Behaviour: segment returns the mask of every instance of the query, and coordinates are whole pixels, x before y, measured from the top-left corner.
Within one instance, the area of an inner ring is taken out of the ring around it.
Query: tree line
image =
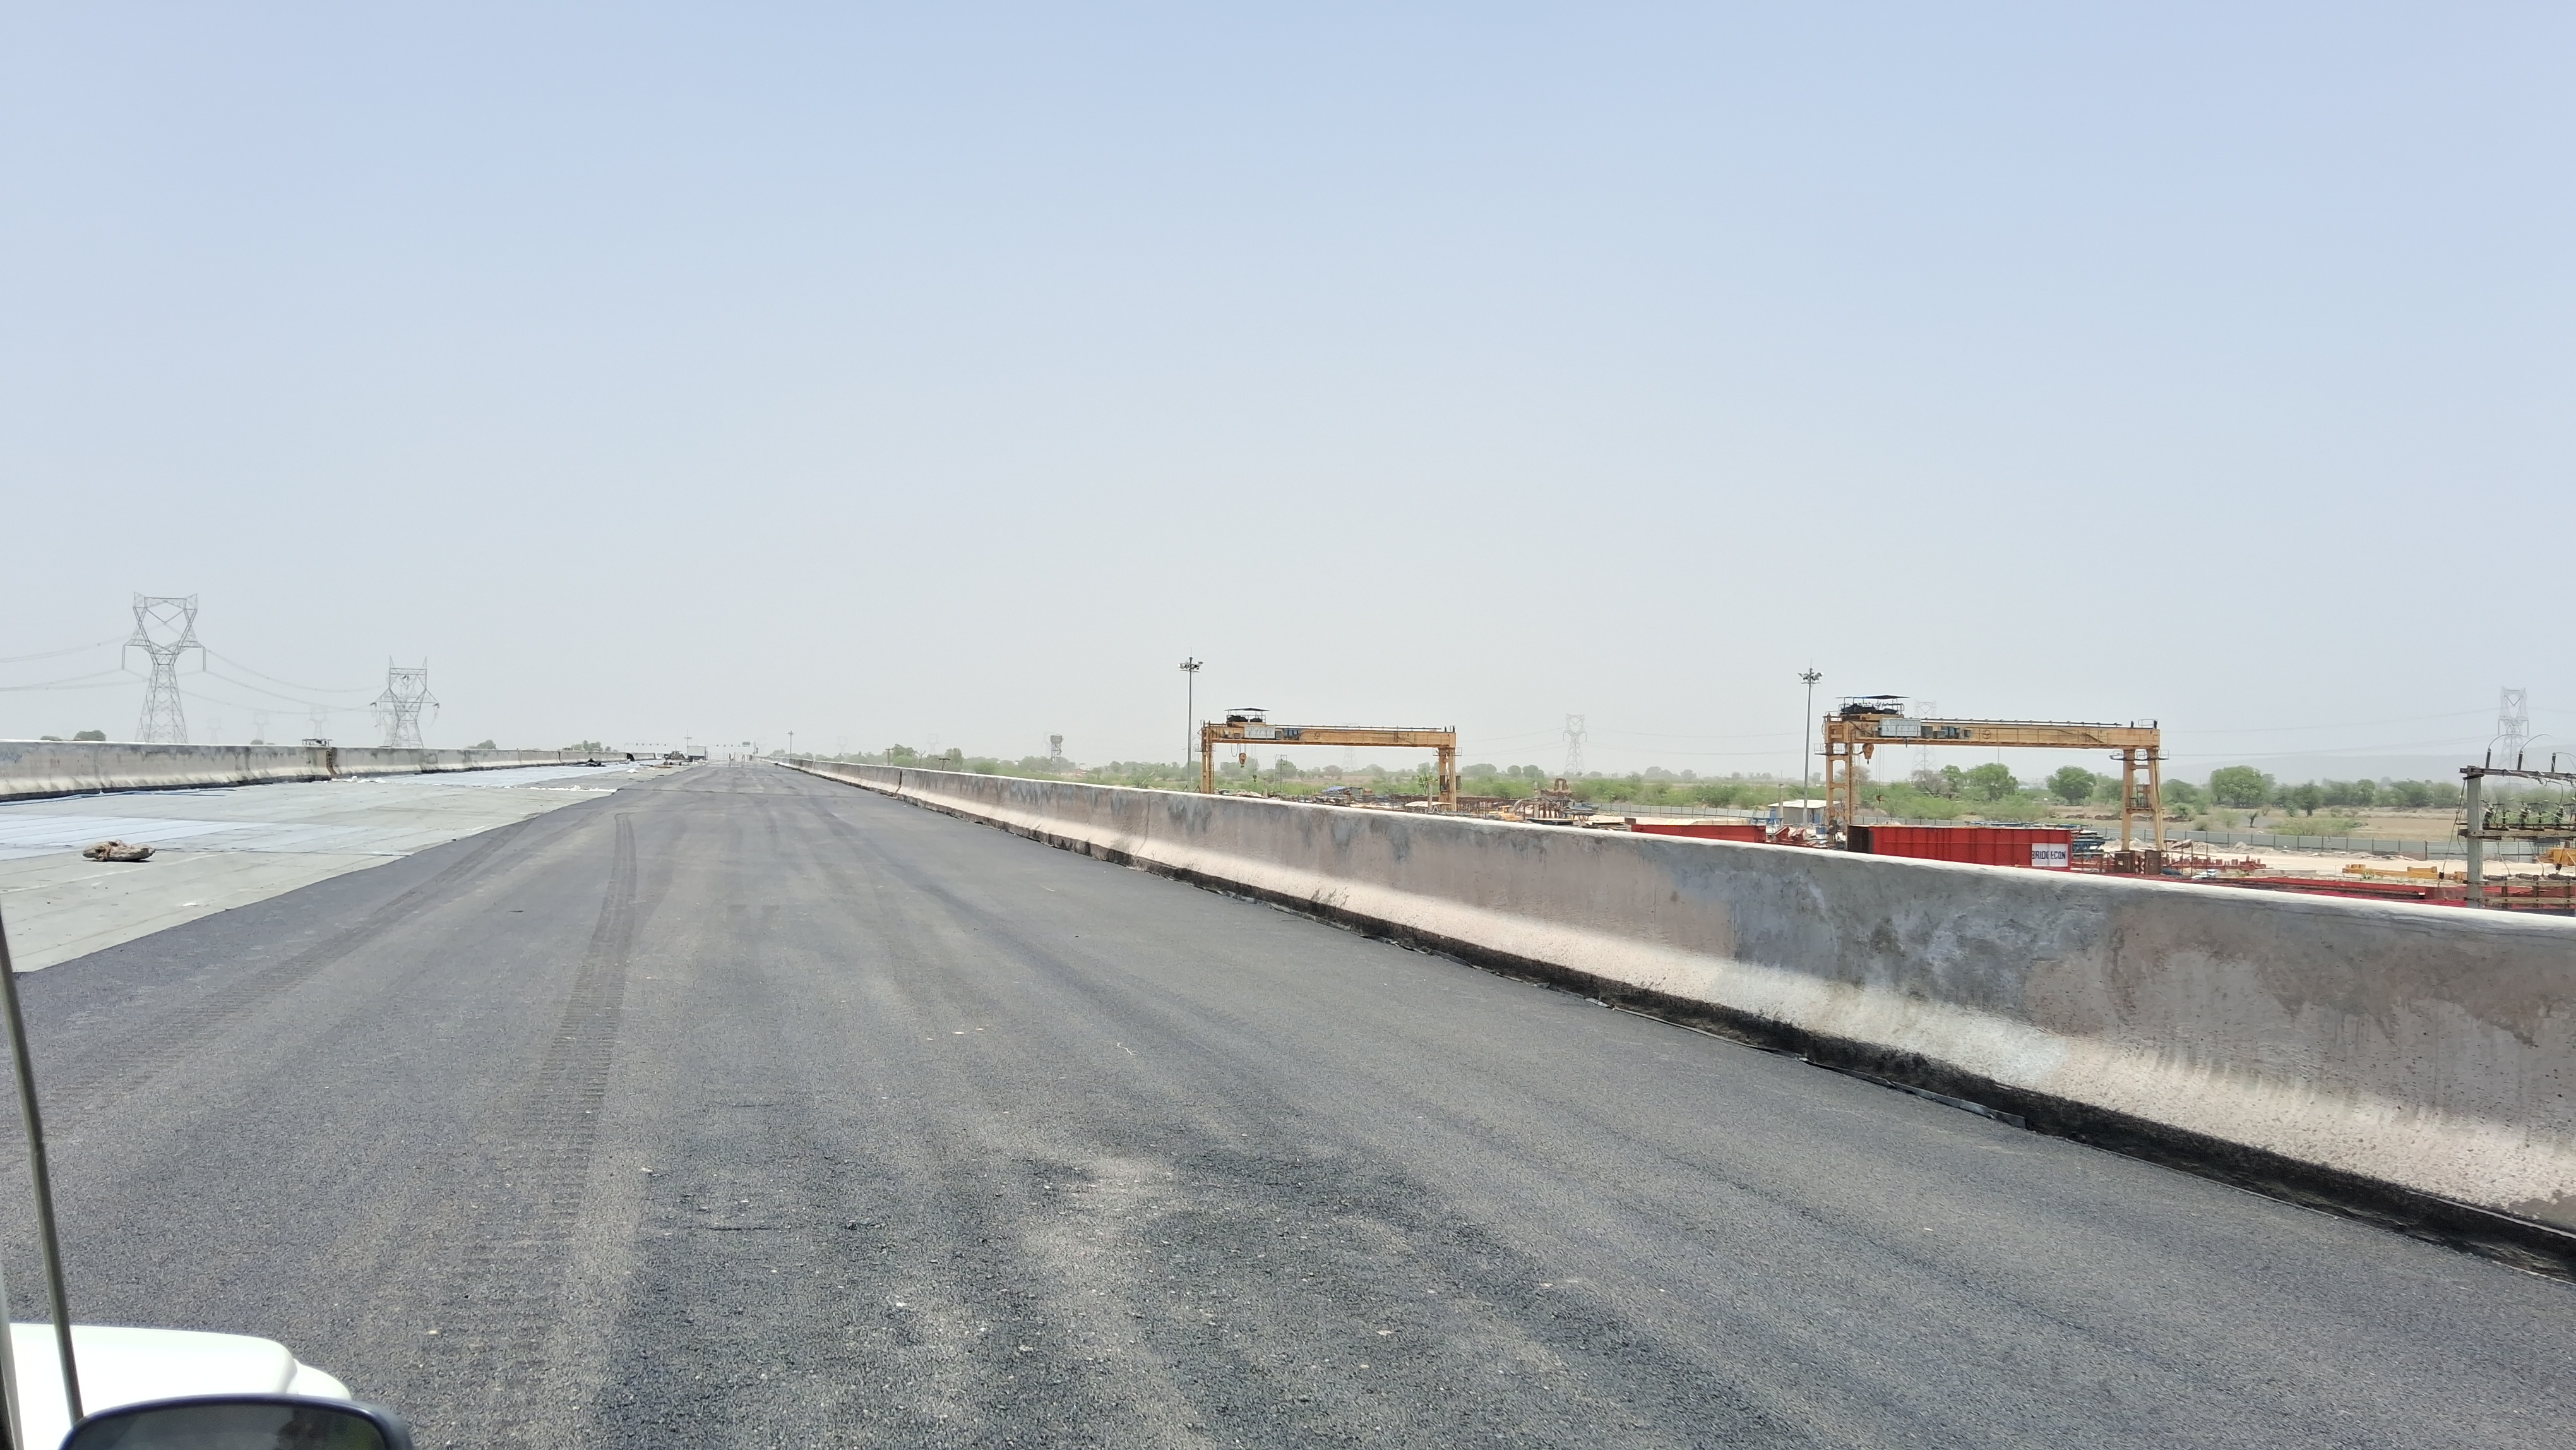
[[[2002,821],[2039,820],[2065,807],[2118,807],[2120,777],[2070,764],[2037,781],[2025,782],[2001,762],[1918,770],[1902,780],[1875,780],[1862,771],[1861,804],[1901,819],[1944,820],[1965,816]],[[2166,812],[2187,816],[2210,810],[2279,811],[2313,817],[2321,810],[2457,808],[2463,791],[2458,781],[2371,779],[2283,782],[2249,764],[2215,769],[2204,783],[2170,777],[2161,783]],[[1628,773],[1588,772],[1566,783],[1574,798],[1601,807],[1762,809],[1798,792],[1801,781],[1765,772],[1703,777],[1692,771],[1651,767]],[[844,761],[1164,789],[1195,789],[1200,775],[1196,762],[1116,761],[1087,766],[1035,754],[1013,759],[968,755],[956,747],[933,753],[895,744],[884,751],[832,757]],[[1216,767],[1220,789],[1255,789],[1290,798],[1310,796],[1335,786],[1362,787],[1379,794],[1428,796],[1434,787],[1433,766],[1307,764],[1279,755],[1271,763],[1222,761]],[[1475,763],[1461,768],[1462,794],[1523,800],[1552,782],[1543,766]],[[1821,795],[1821,780],[1811,777],[1804,788]]]

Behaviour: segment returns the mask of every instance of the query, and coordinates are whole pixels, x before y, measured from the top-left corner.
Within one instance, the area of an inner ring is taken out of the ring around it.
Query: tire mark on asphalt
[[[443,1378],[460,1392],[449,1400],[452,1421],[420,1425],[422,1445],[573,1444],[559,1432],[580,1413],[559,1388],[567,1366],[551,1351],[563,1334],[570,1244],[581,1226],[582,1207],[614,1052],[641,897],[632,814],[616,814],[613,857],[602,909],[552,1036],[523,1090],[507,1095],[473,1137],[471,1181],[459,1188],[475,1197],[452,1222],[456,1236],[433,1261],[445,1264],[445,1292],[421,1301],[435,1305],[424,1331],[434,1331]]]

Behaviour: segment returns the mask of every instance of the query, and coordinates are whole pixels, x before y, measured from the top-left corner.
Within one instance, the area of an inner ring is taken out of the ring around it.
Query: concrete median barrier
[[[798,761],[796,767],[1097,856],[1267,899],[1337,922],[1722,1032],[2013,1120],[2561,1274],[2576,1272],[2576,922],[2415,905],[2225,892],[2201,887],[1648,835],[1579,830],[987,776]]]
[[[360,747],[169,745],[114,742],[0,741],[0,801],[123,791],[193,788],[557,764],[589,760],[588,754],[556,751],[395,750]]]

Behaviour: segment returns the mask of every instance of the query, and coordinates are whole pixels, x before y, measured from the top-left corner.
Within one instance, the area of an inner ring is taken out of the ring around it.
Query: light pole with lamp
[[[1204,664],[1193,657],[1185,657],[1178,667],[1185,675],[1185,747],[1181,762],[1182,776],[1187,779],[1189,758],[1198,747],[1194,700],[1195,675]]]
[[[1806,684],[1806,704],[1805,721],[1802,727],[1801,787],[1800,806],[1802,818],[1812,817],[1811,809],[1807,803],[1812,759],[1811,741],[1814,727],[1813,700],[1814,687],[1822,676],[1810,666],[1798,677]]]

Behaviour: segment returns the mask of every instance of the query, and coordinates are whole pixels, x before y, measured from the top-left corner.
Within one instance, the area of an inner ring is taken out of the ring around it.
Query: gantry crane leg
[[[2154,870],[2160,873],[2166,845],[2164,816],[2161,805],[2160,750],[2152,749],[2146,752],[2147,782],[2146,806],[2151,820],[2154,849],[2157,854]]]
[[[2138,802],[2137,751],[2133,748],[2124,748],[2120,753],[2122,769],[2121,824],[2120,851],[2125,854],[2134,850],[2134,821]]]
[[[1827,807],[1822,830],[1827,837],[1846,836],[1857,818],[1858,760],[1871,749],[1853,742],[1828,738],[1824,748],[1824,788]]]
[[[2154,747],[2124,747],[2120,753],[2122,768],[2121,852],[2128,853],[2136,850],[2137,819],[2142,813],[2147,819],[2147,838],[2159,864],[2166,848],[2165,825],[2161,804],[2161,750]]]

